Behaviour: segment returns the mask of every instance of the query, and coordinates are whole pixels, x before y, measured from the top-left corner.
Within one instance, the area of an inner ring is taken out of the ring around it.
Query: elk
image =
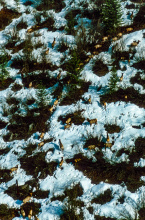
[[[77,158],[73,161],[75,161],[75,163],[79,162],[81,159],[82,158]]]
[[[55,38],[54,39],[52,43],[52,47],[53,49],[56,43]]]
[[[43,131],[40,136],[41,139],[43,139],[45,133]]]
[[[31,219],[33,211],[31,207],[31,210],[29,211],[28,218]]]
[[[90,58],[88,58],[83,62],[88,63],[90,60]]]
[[[59,145],[61,150],[64,150],[64,147],[60,139],[59,140]]]
[[[102,47],[102,45],[98,44],[94,46],[96,50],[97,49],[98,49]]]
[[[104,143],[105,147],[105,151],[107,146],[108,147],[111,149],[112,145],[112,144],[113,143]]]
[[[133,41],[130,46],[133,47],[138,45],[140,41],[140,40],[136,41]]]
[[[59,167],[61,167],[64,161],[62,156],[61,161],[59,164]]]
[[[89,104],[91,104],[91,96],[90,94],[88,101]]]
[[[133,28],[129,27],[131,28],[126,28],[126,31],[129,32],[133,31]]]
[[[104,100],[103,104],[105,111],[106,109],[106,102]]]
[[[131,21],[133,18],[133,10],[130,16]]]
[[[67,129],[71,127],[72,123],[71,121],[70,124],[65,125],[64,128],[65,129]]]
[[[93,55],[98,55],[99,53],[100,52],[94,51],[93,50]]]
[[[29,88],[33,87],[32,86],[32,82],[29,83]]]
[[[30,28],[27,30],[27,33],[31,33],[33,30],[34,29]]]
[[[115,37],[111,39],[113,40],[111,41],[114,41],[119,40],[117,39],[119,38]]]
[[[25,204],[26,203],[31,199],[32,195],[32,194],[31,192],[29,197],[28,195],[24,200],[23,198],[23,203]]]
[[[88,56],[89,58],[89,60],[94,57],[92,54]]]
[[[125,57],[121,57],[121,60],[125,60],[126,58]]]
[[[108,40],[108,36],[104,36],[102,39],[103,43],[104,42]]]
[[[117,37],[122,37],[122,33],[121,32],[117,34]]]
[[[54,106],[53,106],[48,109],[50,112],[54,112],[53,111]]]
[[[97,124],[97,119],[88,119],[87,117],[87,121],[91,124],[89,125],[96,124]]]
[[[49,53],[49,47],[45,52],[46,55],[50,54]]]
[[[58,104],[58,100],[55,100],[53,106],[56,106]]]
[[[66,120],[66,124],[69,124],[71,122],[71,118],[69,118]]]
[[[18,167],[18,164],[16,167],[10,168],[10,172],[12,172],[17,171]]]
[[[123,79],[123,72],[122,75],[120,78],[120,83]]]
[[[45,143],[44,142],[40,142],[38,145],[39,148],[43,146]]]
[[[107,131],[107,142],[111,141],[110,140],[108,133]]]
[[[25,217],[26,216],[25,212],[23,208],[21,208],[20,211],[22,216]]]
[[[87,149],[91,150],[95,149],[96,146],[95,145],[91,145],[87,147],[89,148]]]
[[[57,80],[59,80],[61,76],[61,70],[60,70],[58,75],[57,76]]]

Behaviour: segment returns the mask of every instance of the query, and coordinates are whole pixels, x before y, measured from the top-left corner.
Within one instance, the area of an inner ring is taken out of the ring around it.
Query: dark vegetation
[[[145,88],[145,79],[142,79],[140,75],[140,72],[138,72],[135,76],[130,79],[130,82],[133,84],[137,83],[143,86],[144,90]]]
[[[13,84],[13,79],[11,78],[7,78],[3,80],[0,79],[0,91],[3,90],[7,89],[10,85],[12,82]]]
[[[16,18],[20,16],[21,15],[17,12],[7,8],[2,8],[0,12],[0,30],[4,29],[7,25],[9,25],[13,18]]]
[[[137,69],[145,70],[145,64],[144,60],[142,60],[138,62],[133,64],[132,66]]]
[[[139,11],[134,18],[133,23],[135,24],[133,25],[138,25],[139,26],[145,24],[144,16],[145,12],[145,6],[143,5],[142,5],[139,10]]]
[[[128,87],[127,89],[121,89],[121,88],[117,91],[111,94],[111,97],[109,93],[107,94],[102,95],[100,99],[101,103],[105,102],[104,101],[109,103],[113,102],[122,101],[130,102],[135,104],[139,106],[140,107],[141,107],[145,108],[145,95],[143,94],[141,94],[132,87]],[[127,96],[127,99],[124,97]]]
[[[104,126],[106,131],[110,133],[110,134],[113,133],[119,133],[121,129],[120,127],[115,124],[105,124]]]
[[[45,159],[46,153],[44,152],[39,152],[41,153],[36,153],[35,155],[27,157],[29,156],[26,154],[22,157],[20,159],[21,167],[26,171],[27,175],[31,175],[35,178],[37,177],[39,172],[40,172],[40,174],[39,178],[43,179],[47,177],[47,175],[53,175],[54,170],[55,171],[58,164],[57,163],[52,161],[53,162],[47,163]]]
[[[3,220],[11,220],[15,217],[19,217],[20,216],[18,210],[13,208],[9,208],[6,204],[0,204],[0,219]]]
[[[24,204],[20,207],[25,211],[27,217],[31,209],[33,210],[33,214],[31,215],[36,216],[39,214],[41,206],[41,204],[33,202],[29,202],[29,203]]]
[[[96,215],[95,216],[95,220],[116,220],[116,218],[107,217]]]
[[[107,65],[106,65],[100,60],[96,60],[94,66],[93,65],[93,70],[95,74],[101,77],[102,76],[106,75],[108,73],[108,69]]]
[[[111,184],[120,184],[124,182],[126,185],[129,191],[134,192],[141,186],[144,185],[144,182],[140,180],[140,176],[144,175],[145,170],[144,168],[136,167],[135,168],[131,161],[129,164],[128,164],[124,162],[117,164],[112,165],[105,160],[100,154],[100,152],[96,152],[96,154],[97,162],[93,162],[89,159],[85,157],[81,154],[75,155],[76,156],[72,159],[67,159],[67,162],[73,162],[76,168],[84,173],[84,175],[91,179],[92,183],[97,184],[101,182],[102,181],[106,181]],[[81,160],[76,163],[75,162],[75,158],[80,158]]]
[[[5,127],[7,124],[7,122],[5,122],[2,120],[0,120],[0,129],[6,128]]]
[[[91,135],[89,135],[86,140],[84,147],[85,148],[86,148],[91,145],[94,145],[100,149],[102,149],[104,147],[104,143],[101,141],[100,141],[98,137],[95,137]]]
[[[91,203],[95,203],[103,205],[104,204],[111,201],[114,197],[112,195],[112,191],[110,189],[106,189],[108,190],[104,191],[104,193],[99,195],[99,196],[96,197],[92,199]]]
[[[26,140],[27,138],[31,136],[34,132],[39,131],[41,132],[44,128],[45,130],[47,126],[46,122],[50,116],[50,112],[48,110],[49,107],[45,109],[36,109],[28,112],[27,116],[20,116],[19,114],[15,113],[17,110],[18,109],[14,109],[14,111],[12,117],[10,121],[10,123],[7,127],[8,130],[13,134],[12,139],[16,139],[19,140],[23,138]],[[38,116],[35,116],[35,113],[39,113]],[[43,117],[40,116],[43,115]]]
[[[67,95],[62,101],[60,104],[61,105],[71,105],[72,103],[76,103],[80,98],[81,100],[82,95],[87,91],[88,91],[88,90],[90,83],[91,82],[83,82],[83,85],[82,83],[81,88],[72,88]]]
[[[63,220],[67,220],[71,219],[78,220],[83,220],[83,213],[82,211],[84,204],[83,202],[77,199],[77,197],[80,197],[83,193],[82,186],[81,188],[80,184],[75,185],[72,189],[66,189],[64,193],[68,200],[66,205],[64,209],[63,210],[63,214],[62,214],[60,219]],[[80,212],[80,214],[76,214],[76,208],[79,208]]]
[[[6,169],[0,169],[0,183],[6,182],[10,181],[13,177],[12,178],[10,170]]]
[[[84,121],[86,119],[81,116],[81,112],[83,112],[83,110],[78,110],[80,111],[77,111],[73,113],[63,116],[59,116],[58,121],[62,121],[63,124],[65,124],[66,120],[69,118],[71,118],[71,122],[75,124],[76,125],[81,125]]]
[[[49,74],[48,74],[44,72],[44,74],[42,71],[42,73],[35,75],[37,74],[25,74],[23,78],[23,82],[24,86],[28,88],[29,87],[29,83],[32,82],[32,87],[37,88],[40,84],[44,86],[46,88],[52,87],[57,82],[55,78],[50,77]],[[47,68],[47,66],[44,67]]]
[[[49,1],[45,0],[42,0],[40,4],[37,6],[37,10],[41,10],[39,11],[45,10],[49,10],[53,9],[57,12],[60,12],[65,6],[65,5],[64,1],[58,0],[57,2],[53,0],[47,0]]]

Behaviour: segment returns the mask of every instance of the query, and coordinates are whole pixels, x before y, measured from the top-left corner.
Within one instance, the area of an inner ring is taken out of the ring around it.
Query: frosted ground
[[[67,160],[72,158],[77,154],[81,154],[94,162],[98,161],[96,160],[95,153],[100,150],[96,147],[93,151],[83,147],[85,143],[85,138],[90,134],[101,139],[106,139],[107,133],[103,126],[106,124],[115,124],[121,128],[120,132],[109,134],[110,142],[114,141],[112,148],[102,148],[103,157],[109,164],[118,164],[124,162],[129,163],[129,156],[123,152],[121,156],[117,156],[117,152],[122,149],[130,151],[134,150],[135,142],[139,136],[145,139],[145,129],[142,125],[145,121],[145,109],[138,106],[130,102],[120,101],[107,103],[106,109],[100,104],[100,98],[108,84],[111,72],[109,72],[104,76],[100,77],[94,74],[92,67],[96,59],[101,58],[111,71],[112,66],[112,60],[111,55],[113,46],[119,45],[119,41],[123,41],[123,45],[122,51],[129,51],[129,46],[134,40],[139,41],[134,58],[129,61],[119,61],[120,67],[125,67],[123,81],[118,83],[118,87],[125,89],[133,85],[130,82],[131,77],[135,76],[138,70],[132,66],[141,56],[144,57],[144,53],[140,53],[144,49],[145,41],[143,37],[144,30],[139,30],[128,34],[124,34],[119,40],[111,43],[108,51],[103,52],[93,56],[87,64],[82,68],[81,77],[84,81],[90,81],[91,83],[88,90],[77,103],[69,105],[57,105],[49,120],[50,124],[50,129],[44,134],[44,139],[54,138],[52,142],[46,143],[40,149],[36,148],[33,152],[32,156],[39,152],[47,152],[45,158],[48,163],[54,161],[58,163],[58,165],[52,176],[48,175],[42,180],[38,175],[40,190],[44,191],[48,190],[50,194],[44,199],[37,199],[32,197],[31,201],[42,204],[38,216],[39,220],[55,220],[60,219],[65,203],[58,200],[52,201],[52,198],[62,195],[67,188],[72,188],[79,182],[83,190],[83,194],[79,198],[84,204],[83,211],[84,219],[94,220],[96,215],[120,219],[120,213],[126,211],[131,217],[131,219],[135,219],[135,211],[142,198],[145,194],[145,187],[141,186],[134,193],[128,190],[126,184],[111,184],[107,181],[102,181],[97,184],[92,183],[91,179],[84,175],[84,173],[78,170],[72,162],[68,163]],[[37,132],[32,135],[26,140],[16,140],[5,142],[2,136],[7,134],[7,126],[0,130],[0,148],[4,149],[9,146],[10,150],[7,154],[0,156],[0,165],[1,169],[9,169],[18,165],[18,170],[12,173],[13,178],[9,181],[0,183],[0,204],[6,204],[10,207],[15,208],[20,208],[23,203],[22,199],[17,201],[4,192],[18,180],[19,186],[23,185],[34,176],[28,175],[22,167],[19,158],[26,154],[25,148],[30,143],[38,145],[41,141],[39,137],[41,133]],[[49,57],[52,63],[59,67],[63,54],[57,50],[59,43],[59,39],[62,35],[67,38],[67,42],[70,47],[75,46],[74,37],[59,30],[54,32],[48,31],[45,27],[37,31],[42,34],[40,38],[46,48],[49,47]],[[19,11],[23,14],[18,18],[14,19],[5,29],[0,32],[0,43],[4,45],[9,41],[7,37],[22,17],[28,24],[28,29],[35,24],[34,15],[37,11],[31,6],[24,6],[22,1],[19,5]],[[28,96],[36,98],[36,88],[23,88],[16,92],[12,91],[12,83],[7,89],[0,91],[0,116],[3,121],[9,122],[9,118],[3,116],[3,106],[6,105],[6,99],[9,94],[18,98],[24,103]],[[54,15],[56,28],[62,27],[66,25],[65,13],[72,7],[79,7],[80,1],[73,1],[65,0],[66,5],[61,12],[56,13],[52,10],[47,12]],[[81,126],[73,123],[69,129],[64,129],[64,125],[58,120],[59,116],[64,116],[72,113],[83,109],[82,115],[85,119]],[[102,204],[91,203],[91,200],[106,191],[107,189],[111,189],[113,197],[110,202]],[[18,84],[23,84],[21,77],[18,70],[10,67],[11,60],[8,69],[11,75]],[[131,20],[126,16],[127,10],[123,4],[130,4],[130,1],[122,2],[123,16],[123,25],[131,25]],[[145,94],[145,90],[142,85],[136,83],[133,88],[141,94]],[[33,51],[34,56],[40,61],[42,52],[44,48],[39,48]],[[51,95],[57,84],[47,89],[48,94],[52,104],[55,100]],[[135,167],[145,167],[145,158],[140,158],[139,162],[134,163]],[[19,31],[20,39],[23,41],[26,37],[26,28]],[[16,53],[12,54],[10,49],[6,51],[12,56],[11,61],[14,57],[22,55],[22,50]],[[6,1],[8,8],[16,8],[15,1]],[[97,124],[89,125],[87,118],[92,119],[97,118]],[[59,69],[50,72],[51,76],[55,77],[59,74]],[[59,138],[63,144],[65,150],[62,152],[59,147]],[[86,103],[82,100],[87,100],[91,94],[92,104]],[[119,203],[118,200],[122,195],[126,198],[123,203]],[[92,205],[94,211],[92,214],[86,209]],[[54,48],[50,47],[55,36],[56,44]],[[20,107],[20,114],[25,115],[25,109]],[[63,156],[64,162],[61,168],[58,166]],[[29,217],[23,218],[21,214],[20,217],[14,217],[13,220],[24,219]],[[122,70],[117,70],[118,77],[121,77]],[[67,75],[67,71],[62,71],[62,78]],[[87,17],[84,21],[87,26],[90,21]],[[65,96],[67,90],[64,86],[63,95]],[[29,7],[30,14],[26,14],[25,11]],[[35,42],[35,36],[32,35],[32,42]],[[145,176],[141,176],[140,179],[145,181]],[[140,126],[140,129],[134,128],[134,126]],[[98,86],[102,88],[97,92]],[[81,23],[81,17],[77,20]],[[89,7],[94,7],[91,3]],[[134,15],[138,12],[134,10]],[[53,152],[48,150],[53,148]],[[42,15],[42,21],[45,19]]]

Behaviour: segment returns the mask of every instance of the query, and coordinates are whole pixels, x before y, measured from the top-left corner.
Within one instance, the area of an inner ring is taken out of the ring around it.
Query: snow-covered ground
[[[112,62],[111,56],[114,49],[122,51],[130,51],[130,44],[134,41],[140,41],[137,47],[133,58],[130,58],[130,63],[126,60],[119,61],[120,68],[125,67],[123,81],[118,82],[118,88],[127,88],[133,86],[129,80],[136,75],[138,70],[131,65],[144,59],[144,50],[145,38],[142,37],[145,30],[139,30],[124,35],[116,41],[111,43],[107,51],[94,55],[84,67],[81,72],[81,78],[86,82],[90,81],[91,83],[87,92],[85,92],[80,100],[70,105],[61,105],[57,104],[51,116],[48,120],[49,127],[41,141],[40,136],[41,132],[37,131],[31,135],[28,139],[4,141],[4,137],[8,132],[7,126],[0,130],[0,150],[10,148],[9,152],[0,155],[0,166],[1,170],[18,166],[18,169],[10,174],[12,178],[6,182],[1,182],[0,187],[0,204],[7,204],[9,207],[19,209],[23,204],[23,200],[16,200],[4,192],[18,181],[19,186],[23,185],[28,181],[33,179],[33,175],[28,175],[24,168],[22,168],[20,160],[26,153],[26,149],[29,144],[37,145],[31,156],[38,154],[36,153],[46,152],[45,160],[48,164],[51,162],[56,162],[57,166],[52,176],[48,174],[45,178],[39,178],[42,173],[38,173],[39,190],[44,191],[49,191],[47,197],[42,199],[34,198],[32,193],[31,201],[41,204],[40,212],[37,215],[40,220],[59,220],[67,201],[51,200],[55,197],[64,195],[65,190],[72,188],[79,183],[84,193],[78,198],[84,202],[83,213],[83,219],[95,220],[97,215],[118,219],[123,219],[120,213],[126,213],[131,219],[135,219],[135,211],[142,206],[141,199],[145,194],[145,189],[144,185],[140,186],[133,192],[129,191],[125,183],[117,184],[101,180],[98,184],[92,183],[92,180],[83,172],[79,170],[74,162],[68,162],[78,154],[82,155],[95,163],[99,159],[96,159],[96,154],[101,150],[97,147],[93,150],[88,150],[84,145],[88,137],[96,137],[104,143],[107,137],[107,132],[104,127],[106,124],[113,125],[115,124],[120,127],[120,132],[109,133],[110,142],[113,146],[105,150],[105,147],[101,148],[102,158],[112,165],[126,163],[126,168],[130,161],[129,155],[125,151],[133,152],[137,138],[145,138],[145,127],[141,125],[145,122],[145,109],[138,106],[131,102],[120,101],[107,103],[106,110],[100,102],[100,97],[104,92],[111,74]],[[49,71],[49,75],[56,78],[59,72],[59,68],[64,54],[58,51],[59,40],[62,36],[67,38],[67,43],[69,47],[75,46],[75,40],[73,35],[67,35],[67,33],[58,29],[65,26],[67,22],[65,18],[66,13],[72,8],[83,8],[83,2],[74,0],[74,1],[65,0],[66,5],[61,11],[56,13],[54,10],[46,11],[54,16],[56,31],[50,31],[46,28],[38,29],[35,33],[41,34],[37,38],[33,31],[31,34],[33,46],[38,39],[43,43],[43,47],[33,50],[34,57],[40,62],[42,58],[42,52],[49,47],[49,53],[48,57],[53,65],[59,67],[53,71]],[[4,117],[4,107],[7,112],[9,107],[6,101],[8,96],[18,98],[22,104],[30,97],[36,98],[36,88],[28,88],[23,86],[23,83],[20,72],[14,68],[8,67],[8,70],[15,83],[22,85],[22,88],[16,92],[12,91],[13,82],[7,89],[0,91],[0,115],[1,121],[9,122],[10,115]],[[14,28],[22,20],[27,22],[28,28],[17,31],[21,41],[26,40],[27,30],[35,25],[35,14],[37,11],[34,6],[36,2],[31,6],[23,6],[24,1],[20,1],[18,11],[22,13],[19,17],[14,19],[4,30],[0,31],[0,43],[5,46]],[[58,118],[61,116],[66,116],[80,110],[83,110],[81,114],[85,121],[79,126],[72,122],[70,129],[64,129],[64,125]],[[94,74],[92,67],[97,59],[101,59],[108,67],[108,73],[101,77]],[[104,204],[91,203],[91,200],[104,193],[107,189],[111,190],[113,198]],[[122,1],[123,25],[131,25],[131,21],[126,12],[133,12],[125,7],[126,4],[131,4],[131,1]],[[48,95],[52,103],[57,99],[52,96],[52,92],[58,85],[57,83],[53,86],[46,89]],[[134,167],[144,168],[145,164],[144,157],[134,163]],[[11,55],[11,60],[18,56],[23,56],[22,50],[12,54],[12,50],[7,50],[8,54]],[[143,86],[136,83],[133,88],[141,94],[145,93]],[[5,1],[8,8],[16,8],[16,2],[14,1]],[[19,105],[19,111],[22,115],[26,115],[26,111],[23,107],[23,105]],[[90,125],[87,119],[97,119],[97,124]],[[19,211],[20,216],[11,218],[15,220],[22,219],[28,219],[28,217],[23,218]],[[122,70],[118,69],[116,74],[121,78]],[[122,203],[117,200],[123,195],[125,199]],[[62,79],[68,74],[63,70],[61,75]],[[56,43],[53,49],[51,45],[55,37]],[[64,147],[63,152],[60,148],[59,139]],[[139,8],[133,9],[134,17],[139,9]],[[94,208],[92,214],[88,210],[90,206]],[[44,144],[40,149],[38,145],[43,140]],[[84,101],[89,99],[91,94],[91,104]],[[121,150],[125,150],[119,157],[117,154]],[[58,165],[63,157],[63,163],[61,167]],[[65,96],[67,90],[64,86],[63,95]],[[142,175],[139,180],[145,181],[145,177]],[[46,20],[41,14],[41,22]],[[65,56],[69,58],[67,49]],[[101,90],[97,91],[98,86],[101,86]],[[90,19],[84,18],[85,23]],[[33,103],[30,108],[36,107]],[[93,8],[93,3],[88,6]],[[82,19],[77,19],[80,24]],[[36,75],[40,71],[34,71]],[[29,9],[29,14],[25,11]],[[140,128],[135,128],[135,126],[140,126]],[[47,143],[48,139],[53,139]],[[33,189],[29,186],[30,191]],[[35,187],[32,192],[35,192]],[[35,219],[34,216],[30,219]]]

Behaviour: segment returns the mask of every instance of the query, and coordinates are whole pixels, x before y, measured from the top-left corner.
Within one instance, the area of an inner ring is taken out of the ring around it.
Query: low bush
[[[103,194],[101,194],[95,198],[92,199],[91,203],[95,203],[103,205],[104,204],[111,201],[113,199],[112,192],[110,189],[107,189],[106,192],[105,190]]]

